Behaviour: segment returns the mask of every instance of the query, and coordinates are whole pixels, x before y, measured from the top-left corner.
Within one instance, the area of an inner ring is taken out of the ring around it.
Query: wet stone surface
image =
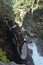
[[[0,65],[5,65],[5,63],[1,62],[0,61]]]
[[[2,62],[0,62],[0,65],[34,65],[33,58],[32,60],[31,54],[28,48],[27,49],[27,45],[26,42],[23,46],[21,52],[22,50],[22,57],[21,55],[22,59],[25,59],[25,64],[18,64],[12,61],[6,64]],[[29,52],[28,53],[28,51],[29,51]]]

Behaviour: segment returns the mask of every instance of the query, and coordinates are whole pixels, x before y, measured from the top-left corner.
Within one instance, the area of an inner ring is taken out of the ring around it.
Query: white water
[[[37,48],[34,42],[32,44],[28,44],[28,47],[33,50],[33,52],[32,57],[35,65],[43,65],[43,57],[38,54]]]

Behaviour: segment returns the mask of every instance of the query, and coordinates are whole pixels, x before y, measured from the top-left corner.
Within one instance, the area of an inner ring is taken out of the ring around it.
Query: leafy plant
[[[0,49],[0,61],[5,63],[9,62],[9,61],[6,56],[4,52],[3,52],[1,48]]]

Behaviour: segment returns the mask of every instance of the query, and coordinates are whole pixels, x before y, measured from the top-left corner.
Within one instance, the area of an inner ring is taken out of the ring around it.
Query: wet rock
[[[43,40],[39,39],[40,38],[35,38],[34,41],[36,44],[37,50],[40,56],[43,56]]]
[[[0,65],[2,64],[3,65],[34,65],[33,60],[31,56],[31,53],[32,49],[31,52],[28,48],[26,43],[24,43],[24,44],[21,51],[22,52],[21,57],[24,61],[25,59],[25,63],[23,64],[18,64],[13,61],[10,62],[6,64],[2,63]]]
[[[6,65],[26,65],[24,64],[18,64],[12,61],[12,62],[7,63]]]
[[[7,63],[6,65],[18,65],[16,63],[12,61],[12,62]]]
[[[22,59],[26,59],[27,57],[27,44],[25,42],[22,47],[21,53],[22,51],[21,57]]]
[[[43,56],[43,41],[42,40],[38,40],[37,44],[36,42],[37,50],[40,56]]]
[[[29,54],[32,55],[33,54],[33,50],[31,49],[29,49]]]
[[[0,61],[0,65],[5,65],[5,63],[1,62]]]

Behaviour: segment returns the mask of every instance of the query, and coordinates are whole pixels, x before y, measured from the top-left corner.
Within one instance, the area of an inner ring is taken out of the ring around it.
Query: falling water
[[[37,47],[35,43],[33,41],[32,44],[28,44],[28,47],[33,50],[33,52],[32,57],[35,65],[43,65],[43,56],[40,56],[37,50]]]

